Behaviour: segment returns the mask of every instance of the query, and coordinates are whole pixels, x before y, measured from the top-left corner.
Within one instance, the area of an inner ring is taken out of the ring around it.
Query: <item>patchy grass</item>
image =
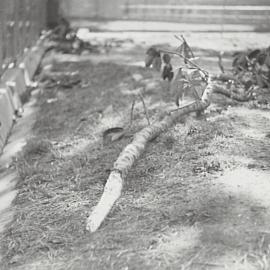
[[[14,204],[16,208],[16,215],[13,222],[0,240],[4,256],[3,269],[138,269],[206,269],[210,268],[249,269],[266,265],[268,259],[270,239],[265,231],[269,220],[268,212],[258,204],[243,194],[228,194],[217,180],[219,176],[236,167],[248,165],[236,155],[261,160],[259,153],[253,151],[261,142],[252,141],[247,149],[245,144],[251,139],[243,136],[238,129],[240,122],[230,114],[209,112],[201,120],[188,117],[179,124],[150,143],[144,155],[139,159],[126,180],[124,193],[100,229],[94,234],[85,231],[86,219],[91,209],[99,199],[113,163],[125,145],[129,143],[134,133],[146,124],[141,105],[136,106],[134,124],[121,140],[103,146],[101,132],[112,119],[119,119],[114,123],[125,126],[128,121],[131,99],[121,94],[122,89],[133,89],[138,86],[132,77],[132,73],[140,73],[146,80],[154,76],[149,71],[136,67],[121,66],[110,63],[93,64],[90,62],[57,64],[56,70],[70,71],[79,70],[81,76],[88,81],[88,87],[60,88],[44,89],[39,101],[40,108],[34,128],[35,137],[25,147],[15,163],[20,177],[17,187],[19,192]],[[170,94],[159,87],[147,101],[152,121],[160,106],[170,105]],[[56,102],[48,104],[47,99],[57,98]],[[267,151],[262,162],[266,162]]]

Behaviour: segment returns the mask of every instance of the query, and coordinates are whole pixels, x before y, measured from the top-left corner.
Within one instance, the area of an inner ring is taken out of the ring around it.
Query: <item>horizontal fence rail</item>
[[[135,5],[131,4],[129,5],[122,5],[121,8],[125,18],[131,19],[158,20],[182,22],[200,23],[241,24],[259,25],[260,24],[270,24],[270,6],[252,6],[228,5],[224,6],[218,5],[159,5],[145,4],[147,5],[139,4]]]
[[[60,0],[62,8],[63,15],[72,20],[104,18],[105,19],[118,19],[154,21],[169,21],[183,23],[221,24],[238,24],[254,26],[254,29],[263,25],[270,26],[270,0],[187,0],[170,0],[166,1],[162,0],[78,0]]]
[[[16,63],[17,60],[19,60],[23,53],[25,48],[31,47],[38,38],[42,29],[44,29],[46,21],[47,0],[0,0],[0,76],[10,63]]]

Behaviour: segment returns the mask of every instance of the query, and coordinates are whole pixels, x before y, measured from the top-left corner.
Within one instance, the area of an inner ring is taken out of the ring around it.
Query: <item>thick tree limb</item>
[[[104,188],[104,191],[98,203],[87,220],[86,229],[94,233],[100,226],[109,213],[115,203],[121,195],[123,187],[124,180],[137,159],[142,155],[147,145],[147,143],[155,138],[175,124],[180,120],[182,116],[186,115],[192,112],[200,112],[207,108],[210,104],[210,97],[213,92],[221,94],[241,102],[248,101],[253,98],[251,94],[245,95],[238,94],[219,86],[215,85],[212,81],[212,76],[208,80],[208,84],[201,99],[169,113],[160,121],[152,124],[146,127],[136,134],[132,142],[123,149],[113,166],[112,172],[111,172]],[[138,95],[140,92],[139,93],[133,94]]]
[[[241,84],[241,82],[238,78],[231,74],[227,73],[221,73],[221,74],[213,76],[213,80],[219,80],[225,82],[230,81],[234,81],[240,84]]]
[[[167,130],[181,119],[181,117],[192,112],[201,111],[208,107],[210,104],[210,97],[213,90],[213,85],[211,80],[209,78],[209,82],[201,99],[174,112],[165,116],[160,122],[156,122],[146,127],[136,134],[132,142],[124,148],[115,162],[104,189],[103,194],[99,202],[92,212],[87,220],[86,229],[94,233],[100,226],[110,211],[114,204],[119,198],[121,195],[124,180],[135,161],[139,158],[146,148],[148,142],[159,136],[163,132]]]
[[[222,94],[223,95],[237,101],[241,102],[245,102],[253,99],[252,93],[244,94],[235,93],[227,89],[217,85],[214,85],[213,90],[214,93]]]

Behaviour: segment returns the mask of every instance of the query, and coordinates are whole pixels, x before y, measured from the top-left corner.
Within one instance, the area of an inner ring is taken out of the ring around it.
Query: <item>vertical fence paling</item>
[[[4,59],[3,50],[4,35],[3,28],[4,19],[3,14],[3,1],[0,1],[0,75],[2,71],[3,57]]]
[[[46,8],[47,0],[0,0],[0,76],[10,63],[16,63],[16,60],[20,59],[23,53],[25,48],[33,46],[37,40],[40,34],[41,30],[45,28],[46,24]]]

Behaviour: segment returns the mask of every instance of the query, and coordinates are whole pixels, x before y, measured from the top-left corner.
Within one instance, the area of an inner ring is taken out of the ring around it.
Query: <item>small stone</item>
[[[140,74],[133,74],[132,77],[136,82],[138,82],[142,80],[143,80],[143,76]]]
[[[15,255],[15,257],[14,255],[10,261],[10,264],[14,264],[18,262],[20,258],[20,256],[19,255]]]
[[[256,164],[248,164],[247,168],[248,166],[248,169],[254,169],[256,166]]]

